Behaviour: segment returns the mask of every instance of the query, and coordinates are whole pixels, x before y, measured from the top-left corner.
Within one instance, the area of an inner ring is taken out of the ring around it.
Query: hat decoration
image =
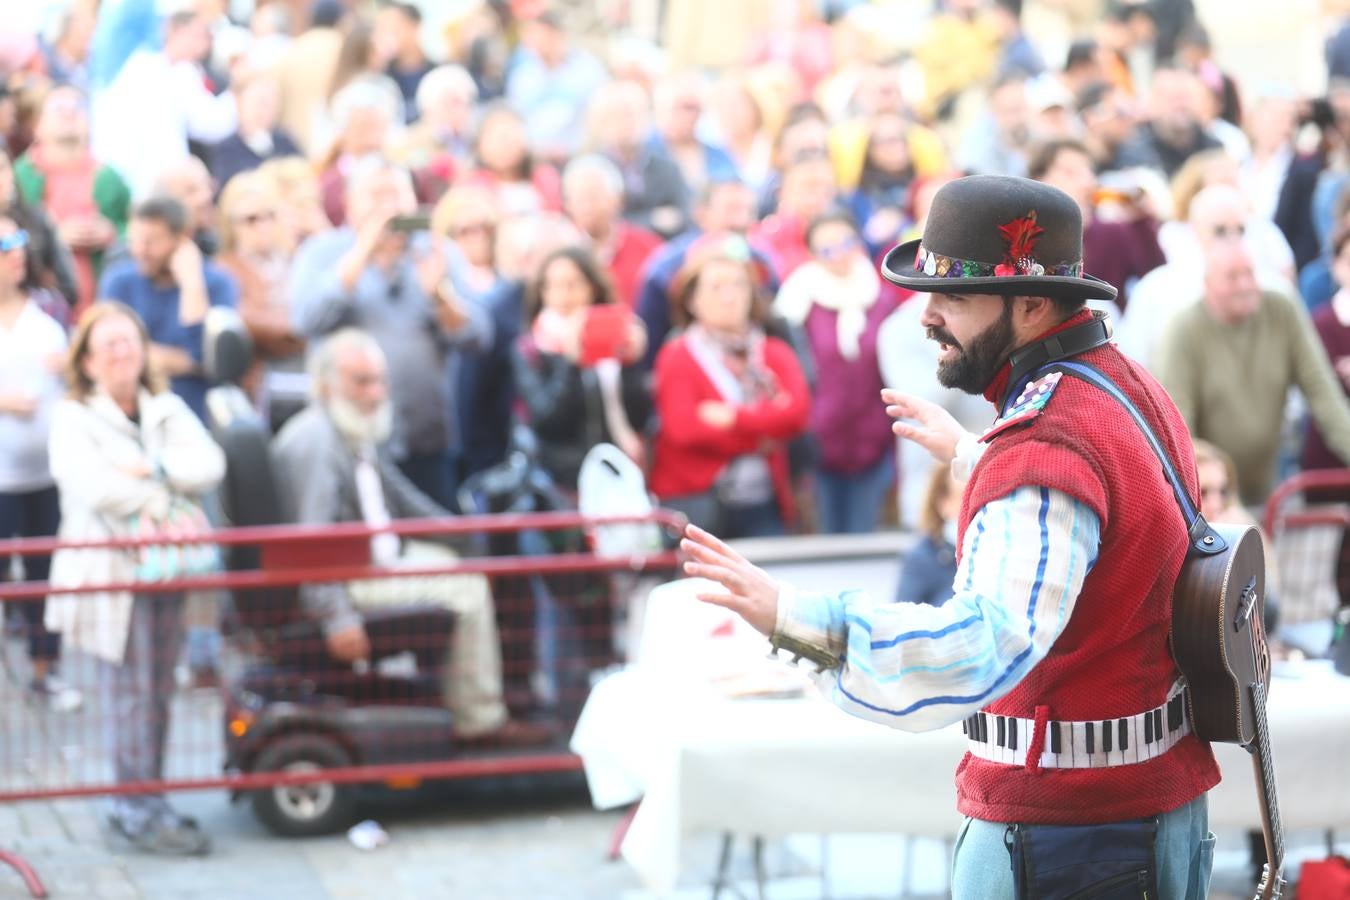
[[[916,254],[915,268],[931,277],[989,277],[1040,276],[1047,275],[1071,277],[1081,277],[1083,269],[1082,261],[1046,267],[1033,256],[1038,237],[1046,231],[1037,222],[1037,212],[1033,210],[1023,216],[997,226],[1007,245],[1003,261],[996,265],[937,254],[920,244]]]
[[[1084,272],[1082,215],[1076,202],[1057,188],[1024,178],[978,174],[950,181],[935,193],[921,238],[901,243],[888,252],[881,265],[883,275],[893,283],[912,290],[942,293],[1041,296],[1067,300],[1108,299],[1116,297],[1115,287]]]

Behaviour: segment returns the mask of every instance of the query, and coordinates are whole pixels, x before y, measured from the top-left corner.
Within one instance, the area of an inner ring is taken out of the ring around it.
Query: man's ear
[[[1019,317],[1022,323],[1036,334],[1040,333],[1057,324],[1059,319],[1059,313],[1057,305],[1050,298],[1031,296],[1019,296],[1014,299],[1014,310],[1015,322]]]

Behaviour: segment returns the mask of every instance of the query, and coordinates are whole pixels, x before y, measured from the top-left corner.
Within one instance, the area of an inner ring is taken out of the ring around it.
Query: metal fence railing
[[[569,512],[399,521],[387,528],[405,541],[469,536],[484,552],[458,558],[429,556],[425,563],[406,552],[398,568],[371,564],[372,530],[358,523],[319,528],[285,526],[224,529],[191,539],[142,538],[71,544],[48,539],[0,541],[0,560],[78,547],[136,552],[140,546],[209,542],[222,548],[225,566],[209,574],[150,583],[89,584],[61,591],[103,609],[111,592],[130,592],[142,606],[130,628],[146,627],[149,641],[129,640],[123,666],[146,646],[154,660],[140,663],[157,674],[131,690],[111,664],[67,644],[61,656],[61,677],[83,693],[83,706],[71,712],[45,708],[24,692],[24,657],[5,644],[0,675],[0,802],[79,796],[146,794],[221,787],[250,800],[260,819],[277,833],[297,835],[333,830],[353,817],[356,799],[350,785],[373,782],[404,789],[427,779],[475,778],[580,769],[566,743],[594,676],[626,658],[625,621],[650,587],[673,576],[678,562],[668,537],[684,525],[679,515],[659,510],[651,515],[590,519]],[[194,689],[162,676],[177,666],[183,625],[176,609],[189,592],[215,592],[224,640],[220,688]],[[360,611],[370,653],[355,661],[336,658],[322,625],[307,614],[300,587],[339,584]],[[134,734],[158,702],[168,713],[160,767],[154,777],[137,778],[124,760],[152,736]],[[516,728],[465,735],[454,697],[466,708],[496,690]],[[602,556],[591,550],[595,528],[647,526],[631,553]],[[52,591],[45,582],[0,583],[0,599],[8,603],[42,602]],[[44,895],[36,874],[11,853],[0,857],[20,871],[34,896]],[[486,592],[487,617],[457,604],[476,592]]]

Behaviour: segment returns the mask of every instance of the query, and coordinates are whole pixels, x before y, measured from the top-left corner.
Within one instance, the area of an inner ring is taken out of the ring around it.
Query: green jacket
[[[115,226],[119,240],[123,238],[130,215],[131,205],[130,191],[123,179],[109,166],[99,166],[95,173],[93,185],[93,200],[100,214]],[[33,162],[29,153],[25,153],[14,162],[14,173],[18,189],[25,203],[34,208],[43,208],[46,179]],[[91,256],[96,280],[100,276],[104,251],[96,251]]]

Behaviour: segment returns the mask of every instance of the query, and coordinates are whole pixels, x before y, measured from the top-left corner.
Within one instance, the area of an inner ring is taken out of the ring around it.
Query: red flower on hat
[[[1001,277],[1028,273],[1034,263],[1033,253],[1037,239],[1045,230],[1037,224],[1037,213],[1033,210],[1025,216],[1000,225],[998,229],[1008,244],[1003,263],[995,267],[995,275]]]

